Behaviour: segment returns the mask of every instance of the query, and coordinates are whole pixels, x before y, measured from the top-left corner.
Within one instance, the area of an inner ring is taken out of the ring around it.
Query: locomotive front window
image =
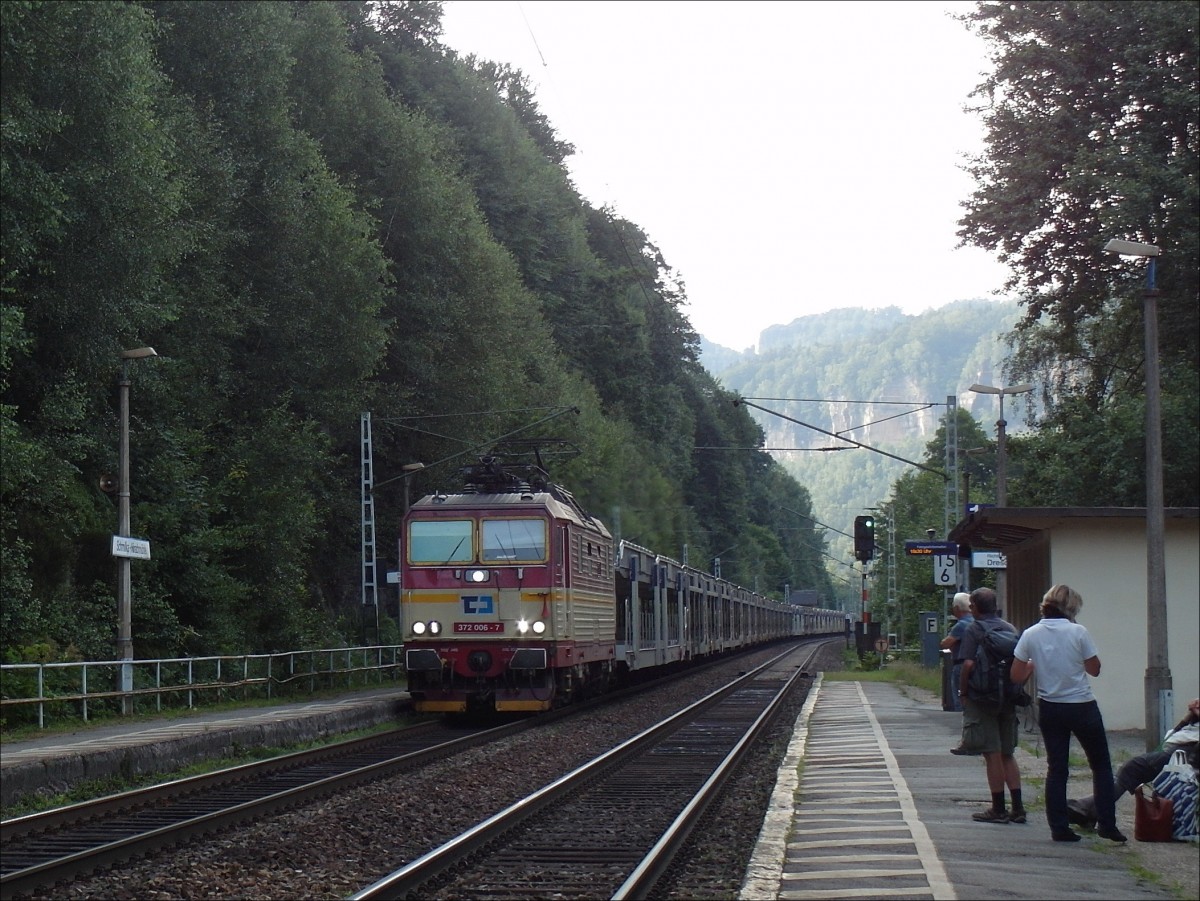
[[[473,561],[472,520],[414,520],[409,523],[408,557],[411,563],[435,564],[466,563]]]
[[[483,519],[482,524],[482,562],[543,562],[546,558],[546,521],[539,519]]]

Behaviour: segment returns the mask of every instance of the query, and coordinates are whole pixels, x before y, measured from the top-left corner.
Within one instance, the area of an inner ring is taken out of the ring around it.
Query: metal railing
[[[201,704],[257,697],[294,697],[327,689],[363,687],[403,680],[402,645],[308,650],[264,654],[133,660],[133,690],[120,690],[121,668],[132,663],[124,660],[53,663],[0,664],[0,710],[6,726],[32,724],[35,710],[37,727],[45,728],[47,716],[64,719],[93,717],[121,713],[127,700],[129,712],[160,712],[165,709],[192,709]]]

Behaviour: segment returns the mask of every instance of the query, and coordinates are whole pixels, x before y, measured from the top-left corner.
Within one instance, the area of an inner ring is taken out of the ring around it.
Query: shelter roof
[[[973,548],[1005,551],[1017,547],[1044,531],[1075,521],[1113,519],[1145,520],[1146,507],[983,507],[971,513],[951,530],[947,540]],[[1200,508],[1194,507],[1165,508],[1165,519],[1195,519],[1200,517]]]

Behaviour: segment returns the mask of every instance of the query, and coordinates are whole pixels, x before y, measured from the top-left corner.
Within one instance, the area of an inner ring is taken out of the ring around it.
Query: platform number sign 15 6
[[[956,570],[958,558],[954,555],[935,555],[933,567],[934,584],[940,587],[950,587],[957,584],[957,577]]]

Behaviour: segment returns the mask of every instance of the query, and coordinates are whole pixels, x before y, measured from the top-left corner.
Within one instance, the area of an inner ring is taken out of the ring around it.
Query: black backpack
[[[1018,703],[1019,696],[1024,694],[1023,690],[1010,681],[1009,674],[1018,635],[997,623],[976,620],[969,628],[975,640],[974,665],[969,674],[967,683],[968,697],[976,703],[993,708],[999,708],[1006,702]]]

